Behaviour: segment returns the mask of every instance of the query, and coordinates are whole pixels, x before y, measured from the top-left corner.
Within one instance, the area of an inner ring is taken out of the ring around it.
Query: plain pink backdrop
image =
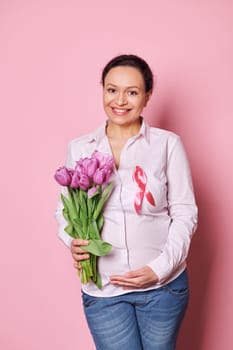
[[[122,53],[134,53],[142,56],[149,62],[157,77],[157,84],[153,98],[144,114],[145,118],[153,125],[171,130],[181,135],[190,160],[199,210],[199,227],[193,241],[189,259],[189,266],[191,289],[191,300],[179,339],[178,350],[232,350],[233,302],[232,254],[233,238],[232,167],[233,159],[232,122],[233,60],[233,4],[231,0],[159,0],[129,1],[25,0],[0,0],[0,67],[1,165],[1,221],[0,348],[4,350],[71,350],[76,349],[93,350],[94,348],[83,314],[80,296],[80,284],[72,265],[70,253],[56,237],[57,227],[53,216],[58,196],[58,187],[53,179],[54,170],[65,161],[66,147],[69,140],[93,129],[105,119],[102,107],[100,80],[101,69],[112,56]]]

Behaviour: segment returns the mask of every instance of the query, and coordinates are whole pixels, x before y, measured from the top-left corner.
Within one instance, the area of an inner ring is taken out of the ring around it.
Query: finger
[[[118,285],[128,287],[139,287],[141,284],[141,279],[139,278],[127,278],[119,277],[117,278],[110,278],[110,282],[115,285]]]
[[[72,253],[75,254],[87,253],[88,252],[84,249],[77,246],[78,247],[73,247],[71,250]]]
[[[81,264],[77,262],[73,262],[75,263],[73,265],[75,269],[81,270],[82,268]]]
[[[78,244],[72,244],[70,248],[71,252],[74,253],[81,253],[86,252],[84,248],[83,250],[83,245],[79,246],[81,245],[80,244],[76,245]],[[80,243],[85,242],[86,242],[88,241],[79,240]],[[85,243],[84,247],[86,245]],[[82,246],[82,248],[80,247]]]
[[[124,276],[128,277],[126,278],[131,278],[143,276],[145,273],[144,269],[137,269],[139,270],[135,270],[127,272]]]
[[[128,278],[124,276],[111,276],[110,279],[111,282],[128,283],[132,282],[132,278]]]
[[[73,239],[71,243],[71,246],[75,247],[76,246],[88,245],[89,243],[89,241],[88,240],[78,239]]]
[[[111,281],[112,284],[118,286],[122,287],[125,290],[140,289],[149,287],[151,284],[151,283],[144,281],[140,279],[136,279],[133,281],[120,281]]]
[[[138,283],[121,282],[120,282],[111,282],[113,285],[122,287],[124,289],[137,289],[142,288],[142,285]]]
[[[77,262],[89,259],[90,257],[90,255],[85,253],[81,254],[77,253],[73,253],[72,255],[74,260]]]
[[[128,273],[127,273],[123,275],[114,275],[110,276],[110,280],[123,281],[129,281],[133,279],[143,277],[143,275],[141,275],[134,273],[134,274],[130,272]]]

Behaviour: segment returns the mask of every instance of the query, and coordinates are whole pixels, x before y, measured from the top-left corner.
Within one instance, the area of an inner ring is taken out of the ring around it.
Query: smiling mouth
[[[123,115],[129,112],[131,110],[129,109],[123,108],[125,109],[121,108],[118,108],[112,107],[113,112],[118,115]]]

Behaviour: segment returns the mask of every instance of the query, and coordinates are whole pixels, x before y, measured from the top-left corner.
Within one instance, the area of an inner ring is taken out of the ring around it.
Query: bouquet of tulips
[[[88,246],[80,247],[90,253],[90,259],[81,261],[81,283],[87,283],[92,281],[96,284],[98,288],[102,288],[102,282],[97,269],[97,257],[107,255],[111,250],[112,246],[101,239],[101,232],[104,222],[103,212],[103,207],[112,189],[112,183],[108,182],[113,169],[114,161],[111,156],[95,151],[90,158],[83,158],[77,161],[74,169],[70,169],[66,167],[61,167],[56,171],[54,176],[56,181],[62,186],[67,188],[66,195],[62,193],[61,198],[63,205],[63,215],[67,222],[65,230],[71,237],[89,240]]]

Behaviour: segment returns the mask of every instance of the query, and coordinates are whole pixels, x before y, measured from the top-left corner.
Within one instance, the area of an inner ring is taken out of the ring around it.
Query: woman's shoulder
[[[98,127],[98,128],[91,132],[84,134],[72,139],[68,142],[68,153],[73,160],[76,160],[80,158],[87,157],[88,157],[92,154],[96,147],[96,143],[97,143],[99,139],[101,139],[104,128],[103,126]]]
[[[181,138],[180,137],[180,136],[174,132],[169,130],[156,127],[150,127],[150,133],[152,137],[159,137],[168,140],[174,141]]]
[[[78,147],[91,143],[101,137],[104,132],[104,124],[102,125],[100,125],[97,129],[93,130],[92,131],[79,136],[70,140],[69,144],[73,147]]]
[[[89,134],[82,135],[80,136],[72,139],[68,142],[67,159],[69,160],[67,160],[69,167],[73,168],[75,166],[75,162],[81,158],[89,156],[92,152],[91,147],[91,142],[88,141],[91,139],[91,133]]]
[[[79,146],[83,144],[87,143],[91,141],[92,138],[93,140],[93,133],[86,133],[88,134],[84,134],[70,140],[69,143],[72,146]]]
[[[160,128],[156,127],[150,127],[150,145],[153,147],[158,147],[161,149],[165,149],[168,154],[172,152],[175,149],[179,150],[177,149],[183,148],[183,144],[180,135],[170,130]]]

